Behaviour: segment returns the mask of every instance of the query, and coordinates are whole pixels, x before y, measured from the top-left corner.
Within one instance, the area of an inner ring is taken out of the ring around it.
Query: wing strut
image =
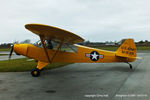
[[[42,43],[45,53],[49,62],[51,63],[51,61],[49,57],[48,52],[46,47],[45,40],[43,37],[43,36],[40,35],[40,39]]]
[[[61,48],[64,40],[62,40],[57,48],[57,49],[54,54],[52,58],[52,62],[54,58],[58,52]]]

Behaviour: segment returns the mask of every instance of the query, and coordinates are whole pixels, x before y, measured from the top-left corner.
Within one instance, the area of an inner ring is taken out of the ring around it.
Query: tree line
[[[123,38],[123,40],[116,42],[118,41],[113,41],[115,42],[111,41],[99,42],[91,42],[88,40],[89,41],[85,41],[81,43],[79,43],[80,45],[93,46],[111,46],[109,45],[114,46],[118,46],[122,43],[120,42],[125,40]],[[30,39],[26,39],[26,40],[19,42],[20,41],[16,41],[12,43],[6,43],[0,44],[0,48],[9,48],[14,44],[22,43],[20,44],[27,43],[31,43],[31,40]],[[150,41],[146,40],[141,40],[137,42],[135,42],[137,46],[150,46]]]
[[[10,48],[13,44],[17,44],[22,43],[20,44],[27,43],[31,43],[31,40],[30,39],[26,39],[26,40],[19,42],[20,41],[15,41],[12,43],[4,43],[0,44],[0,48]]]

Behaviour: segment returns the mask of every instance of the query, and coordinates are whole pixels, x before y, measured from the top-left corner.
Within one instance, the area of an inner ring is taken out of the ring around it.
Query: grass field
[[[119,48],[117,47],[94,47],[96,48],[104,50],[115,51]]]
[[[0,54],[0,56],[9,56],[9,54]],[[13,53],[12,55],[14,55]]]
[[[17,72],[30,71],[34,68],[35,68],[37,64],[38,63],[33,60],[34,61],[26,61],[29,59],[25,58],[21,58],[23,59],[8,60],[10,61],[6,60],[8,61],[0,61],[0,72]],[[55,64],[50,64],[43,69],[52,69],[60,67],[62,67],[69,64],[70,63],[53,63]]]
[[[150,50],[150,46],[137,46],[137,50]]]
[[[0,51],[10,51],[12,49],[10,48],[0,48]]]

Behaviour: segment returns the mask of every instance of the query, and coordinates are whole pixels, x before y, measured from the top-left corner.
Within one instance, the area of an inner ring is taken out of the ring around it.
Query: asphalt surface
[[[14,72],[0,73],[0,100],[150,100],[150,63],[149,58],[150,60],[150,54],[148,53],[140,53],[139,56],[143,57],[143,59],[142,60],[138,60],[133,63],[132,62],[133,68],[134,69],[130,70],[128,64],[124,63],[97,63],[90,64],[86,63],[72,64],[62,68],[59,68],[51,70],[44,70],[41,74],[41,76],[36,78],[31,76],[29,72]]]

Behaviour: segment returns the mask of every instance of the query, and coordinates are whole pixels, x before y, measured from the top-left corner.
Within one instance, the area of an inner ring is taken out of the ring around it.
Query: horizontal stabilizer
[[[144,59],[141,57],[136,57],[136,59]]]
[[[122,56],[116,55],[116,57],[126,58],[135,59],[144,59],[141,57],[134,57],[124,56],[120,55]]]

